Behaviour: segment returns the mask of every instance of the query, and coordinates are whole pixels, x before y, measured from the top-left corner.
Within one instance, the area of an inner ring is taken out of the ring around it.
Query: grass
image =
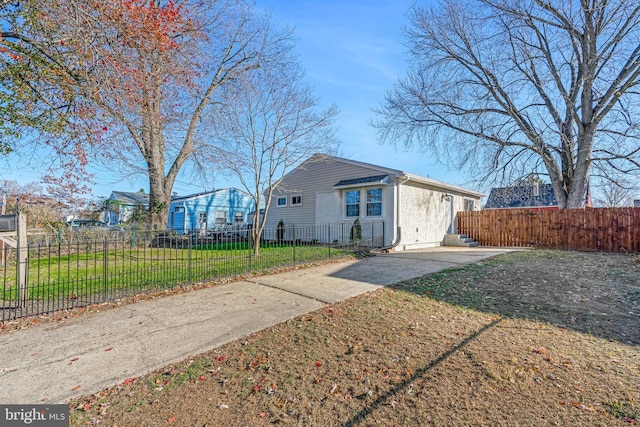
[[[575,313],[563,292],[578,286],[599,295],[619,288],[621,295],[638,284],[639,268],[633,257],[563,252],[531,251],[509,254],[472,265],[437,273],[333,304],[146,375],[71,402],[73,427],[93,424],[126,426],[175,425],[237,425],[250,426],[285,425],[314,426],[431,425],[435,426],[502,425],[556,425],[627,426],[640,424],[640,341],[624,332],[637,327],[637,317],[626,317],[616,307],[628,310],[635,302],[609,298],[611,323],[622,325],[621,329],[570,322]],[[600,310],[599,302],[589,296],[576,304],[580,311]],[[533,308],[519,306],[523,301],[504,293],[511,288],[515,295],[527,291]],[[622,274],[609,280],[606,272],[616,268]],[[547,310],[552,316],[545,320]]]
[[[136,291],[164,289],[184,284],[235,276],[252,272],[263,272],[292,264],[319,261],[331,257],[348,255],[350,251],[322,246],[307,246],[263,245],[258,257],[253,256],[252,250],[245,242],[195,246],[191,248],[131,248],[124,243],[117,247],[101,248],[96,244],[87,244],[73,249],[82,253],[51,253],[48,248],[31,253],[28,261],[29,299],[33,300],[85,298],[93,295],[126,293]],[[0,291],[0,300],[15,300],[17,295],[15,263],[10,263],[5,273],[5,285]]]

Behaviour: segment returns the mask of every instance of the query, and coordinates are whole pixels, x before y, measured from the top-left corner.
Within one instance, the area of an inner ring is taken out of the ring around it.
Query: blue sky
[[[459,185],[465,185],[465,177],[436,164],[428,154],[416,151],[406,152],[400,147],[379,144],[375,130],[368,125],[374,115],[371,109],[382,102],[384,93],[406,70],[405,50],[402,29],[408,22],[406,14],[415,0],[257,0],[258,6],[271,10],[274,24],[294,27],[297,40],[296,50],[307,73],[307,79],[324,107],[334,103],[340,110],[338,121],[338,137],[342,142],[340,154],[347,158],[397,169]],[[112,190],[133,191],[148,187],[146,179],[142,177],[136,180],[120,178],[115,170],[95,169],[97,176],[93,192],[95,197],[107,197]],[[22,184],[38,180],[38,173],[32,166],[15,168],[15,164],[1,172],[0,179],[13,179]],[[211,189],[212,183],[204,184],[180,175],[173,191],[183,195]],[[219,175],[213,183],[214,188],[230,187],[238,184]]]

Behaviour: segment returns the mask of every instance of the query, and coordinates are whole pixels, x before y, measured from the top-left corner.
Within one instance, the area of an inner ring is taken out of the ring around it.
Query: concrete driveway
[[[427,249],[379,255],[356,261],[330,264],[276,274],[136,303],[55,323],[46,323],[26,329],[0,335],[0,404],[62,403],[71,398],[96,392],[131,377],[136,377],[196,354],[210,350],[228,342],[335,302],[402,281],[494,256],[509,251],[500,249],[439,247]]]

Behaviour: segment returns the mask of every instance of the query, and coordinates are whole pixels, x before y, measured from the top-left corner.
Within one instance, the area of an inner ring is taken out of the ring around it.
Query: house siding
[[[116,212],[112,210],[105,210],[103,216],[103,221],[109,225],[115,225],[128,222],[137,208],[142,207],[148,210],[148,198],[149,196],[143,193],[136,193],[115,191],[110,194],[109,200],[115,200],[121,203]]]
[[[344,203],[342,194],[345,190],[331,190],[339,181],[359,177],[363,177],[385,173],[390,173],[394,171],[387,169],[360,166],[327,159],[307,162],[287,175],[280,185],[275,189],[267,216],[267,227],[275,227],[281,219],[286,224],[307,225],[316,224],[316,215],[317,209],[325,209],[316,205],[316,194],[329,193],[334,195],[333,200],[339,200]],[[302,195],[302,206],[291,206],[291,195]],[[383,196],[383,209],[392,203],[393,199],[388,196],[388,189]],[[277,207],[277,198],[287,196],[287,207]],[[340,206],[341,219],[347,219],[343,206]],[[373,185],[367,188],[376,187],[381,185]],[[326,207],[333,210],[336,206]]]
[[[446,233],[455,233],[457,211],[465,210],[465,200],[474,200],[474,210],[479,208],[482,194],[460,187],[396,170],[345,159],[328,156],[315,156],[285,176],[281,184],[275,189],[267,215],[267,228],[273,230],[281,220],[288,231],[291,225],[300,226],[314,225],[317,229],[330,226],[330,237],[328,241],[348,242],[351,227],[356,217],[347,215],[346,191],[360,190],[359,219],[362,226],[362,239],[366,241],[367,235],[377,237],[372,246],[394,247],[398,250],[404,250],[441,245]],[[382,210],[380,215],[367,216],[367,189],[382,188]],[[302,195],[302,205],[291,206],[291,195]],[[277,200],[281,197],[287,197],[286,206],[278,207]],[[316,230],[316,236],[320,236],[322,232]]]
[[[457,221],[457,212],[465,210],[465,200],[474,200],[474,209],[478,209],[481,199],[452,192],[448,192],[414,183],[409,182],[401,186],[400,192],[401,204],[400,217],[402,237],[397,249],[408,250],[441,245],[445,234],[450,233],[456,233]]]
[[[183,197],[172,200],[170,207],[168,222],[169,229],[181,233],[185,233],[197,230],[205,231],[220,228],[220,224],[216,224],[216,213],[219,211],[225,211],[225,225],[230,224],[238,224],[234,221],[236,213],[242,213],[242,224],[246,223],[248,213],[254,211],[254,203],[252,198],[247,194],[236,189],[220,189],[212,192]],[[200,213],[206,213],[206,225],[200,224]],[[183,208],[183,213],[178,211]]]

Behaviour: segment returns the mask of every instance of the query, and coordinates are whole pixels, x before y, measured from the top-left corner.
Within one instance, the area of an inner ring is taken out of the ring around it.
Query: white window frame
[[[277,196],[276,199],[276,207],[281,208],[281,207],[285,207],[288,205],[286,196]],[[281,202],[279,201],[284,200],[284,203],[282,204],[279,203]]]
[[[238,212],[234,212],[233,222],[236,223],[243,223],[244,221],[244,213],[240,211],[236,211]]]
[[[302,194],[295,194],[290,196],[290,206],[302,206]],[[298,203],[294,203],[295,198],[299,198],[299,202]]]
[[[348,218],[355,218],[360,217],[362,197],[360,189],[357,189],[353,190],[345,190],[344,196],[345,208],[345,217]],[[358,193],[358,199],[357,204],[355,203],[348,203],[348,194],[351,193]],[[357,215],[349,215],[349,206],[357,206]]]
[[[365,213],[367,217],[379,217],[383,216],[383,191],[382,187],[371,187],[373,188],[368,188],[366,189],[365,206]],[[370,190],[379,190],[380,192],[380,201],[370,202],[369,202],[368,198]],[[379,214],[369,215],[369,205],[373,205],[374,204],[379,204],[380,206],[380,212]]]
[[[216,210],[215,219],[215,225],[218,226],[222,225],[226,225],[227,221],[227,211],[223,210]]]

